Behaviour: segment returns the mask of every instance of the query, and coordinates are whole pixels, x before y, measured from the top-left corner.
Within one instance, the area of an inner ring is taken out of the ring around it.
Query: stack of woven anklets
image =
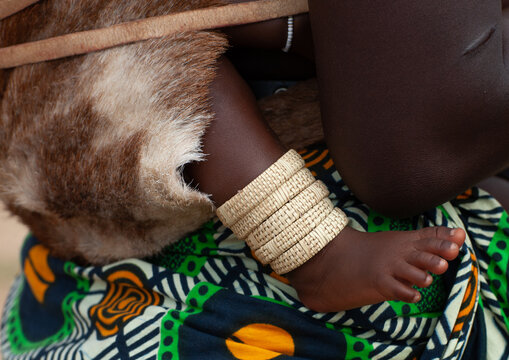
[[[290,150],[243,189],[217,209],[217,215],[224,225],[230,228],[237,237],[244,240],[263,264],[269,264],[276,273],[285,274],[300,266],[313,257],[342,231],[348,222],[347,217],[339,208],[335,208],[328,197],[329,191],[321,180],[316,180],[306,167],[303,158],[294,150]]]

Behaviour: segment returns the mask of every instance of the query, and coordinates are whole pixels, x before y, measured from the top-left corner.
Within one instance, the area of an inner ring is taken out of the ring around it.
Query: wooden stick
[[[11,46],[0,49],[0,68],[8,68],[92,52],[139,41],[163,37],[187,31],[211,29],[263,21],[308,12],[308,5],[307,0],[260,0],[250,2],[233,4],[217,7],[194,10],[119,24],[105,28],[73,33],[47,39]]]
[[[1,20],[15,13],[20,11],[33,4],[39,1],[40,0],[0,0],[0,20]]]

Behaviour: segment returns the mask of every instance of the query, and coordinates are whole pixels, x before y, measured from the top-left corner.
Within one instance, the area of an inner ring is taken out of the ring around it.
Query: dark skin
[[[339,171],[357,196],[375,209],[392,216],[410,216],[436,206],[508,166],[509,124],[507,120],[509,101],[509,83],[505,64],[509,64],[509,16],[502,13],[500,0],[455,0],[446,2],[406,0],[388,2],[310,0],[310,12],[316,49],[316,59],[326,140]]]
[[[505,91],[499,75],[504,74],[503,59],[492,68],[484,69],[485,64],[498,60],[491,49],[503,44],[499,29],[504,29],[507,23],[503,23],[492,32],[481,31],[496,14],[495,8],[475,2],[462,15],[483,18],[465,22],[467,28],[445,29],[437,39],[431,28],[441,25],[429,20],[421,24],[408,23],[408,12],[413,10],[420,14],[437,12],[429,5],[419,10],[411,6],[386,11],[361,6],[362,12],[352,4],[314,0],[311,5],[311,17],[328,24],[315,31],[317,46],[319,74],[327,142],[338,167],[349,174],[348,184],[372,205],[390,214],[407,216],[445,201],[507,165],[507,155],[498,147],[508,144],[503,120]],[[427,272],[441,274],[447,270],[447,261],[456,258],[465,236],[462,230],[432,228],[411,232],[362,233],[347,227],[315,257],[288,275],[305,305],[317,311],[337,311],[393,299],[411,302],[419,301],[419,294],[411,286],[427,287],[433,281]],[[204,139],[204,151],[210,155],[207,161],[189,168],[190,174],[199,184],[200,189],[211,194],[218,207],[258,175],[285,151],[266,127],[249,90],[229,62],[223,58],[211,91],[216,118]],[[481,36],[466,44],[467,53],[458,58],[458,35],[470,41],[473,28],[480,29]],[[399,43],[389,51],[378,34],[383,34]],[[412,24],[423,33],[419,48],[407,48],[417,42]],[[347,17],[353,11],[364,20],[349,19],[337,20],[342,16]],[[359,165],[349,158],[353,154],[366,163]],[[368,187],[378,185],[379,194],[368,196],[374,192]],[[429,44],[434,45],[424,54],[419,52]],[[491,136],[493,141],[482,143],[483,136]],[[386,161],[381,164],[371,161],[372,157]],[[346,36],[347,31],[361,46]],[[391,178],[385,173],[398,174],[396,178]],[[350,141],[350,146],[342,145],[341,141]],[[377,176],[374,182],[370,183],[370,176]],[[385,71],[368,71],[379,67]],[[341,57],[341,50],[350,55]],[[364,47],[370,51],[366,58]],[[398,191],[407,195],[398,197]],[[462,126],[468,118],[468,126]],[[383,6],[370,3],[372,7]]]
[[[287,19],[277,19],[254,24],[250,24],[222,29],[229,38],[230,44],[234,46],[256,49],[273,50],[280,50],[285,46],[287,33]],[[294,17],[294,41],[291,48],[291,53],[297,54],[307,59],[314,61],[312,34],[310,30],[310,20],[308,14],[299,14]],[[253,0],[230,0],[230,3],[240,3],[252,1]]]
[[[255,99],[247,85],[227,59],[223,58],[219,63],[216,78],[211,87],[212,109],[215,114],[215,119],[210,125],[204,138],[204,153],[207,154],[207,161],[190,165],[186,172],[198,183],[200,190],[210,194],[215,204],[219,206],[235,195],[237,191],[244,187],[284,154],[285,150],[279,143],[263,119],[256,105]]]
[[[320,311],[338,311],[391,299],[415,302],[420,299],[419,294],[411,285],[423,287],[430,286],[432,279],[428,272],[442,275],[448,268],[447,260],[455,259],[464,240],[464,231],[442,228],[432,228],[410,232],[389,232],[370,234],[357,231],[347,226],[332,242],[310,261],[288,275],[297,291],[302,302],[312,309]],[[218,207],[254,179],[286,152],[269,130],[259,112],[254,98],[246,84],[226,58],[219,62],[217,76],[211,87],[212,107],[216,117],[204,137],[204,152],[208,154],[207,161],[192,165],[187,170],[188,175],[198,183],[200,190],[210,194]]]

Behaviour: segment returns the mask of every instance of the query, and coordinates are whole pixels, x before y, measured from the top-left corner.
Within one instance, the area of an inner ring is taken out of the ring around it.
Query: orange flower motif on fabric
[[[23,271],[28,284],[34,296],[39,303],[43,304],[45,299],[45,295],[48,289],[55,281],[55,276],[48,263],[49,249],[42,245],[39,244],[34,246],[29,250],[27,258],[24,260]]]
[[[106,293],[101,302],[91,308],[89,314],[100,335],[104,338],[117,334],[120,328],[124,326],[132,319],[142,314],[146,308],[152,305],[156,306],[161,304],[163,300],[161,295],[145,287],[144,275],[140,271],[136,271],[134,267],[127,269],[118,269],[107,275],[106,280],[108,285]]]
[[[469,189],[464,192],[464,193],[457,196],[457,199],[460,200],[466,200],[473,196],[472,192],[472,189]]]
[[[242,360],[272,360],[282,355],[293,356],[295,351],[295,345],[292,336],[285,330],[279,327],[269,324],[255,323],[246,326],[234,333],[230,338],[226,339],[226,345],[235,359]]]

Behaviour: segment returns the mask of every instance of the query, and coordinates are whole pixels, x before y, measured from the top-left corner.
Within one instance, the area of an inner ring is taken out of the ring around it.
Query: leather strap
[[[0,68],[8,68],[62,58],[97,51],[144,40],[159,38],[182,32],[211,29],[257,22],[308,12],[308,0],[259,0],[254,1],[188,11],[123,23],[104,28],[68,34],[47,39],[0,48]],[[17,3],[33,3],[39,0],[0,0],[2,4]],[[3,9],[0,5],[0,16]]]

